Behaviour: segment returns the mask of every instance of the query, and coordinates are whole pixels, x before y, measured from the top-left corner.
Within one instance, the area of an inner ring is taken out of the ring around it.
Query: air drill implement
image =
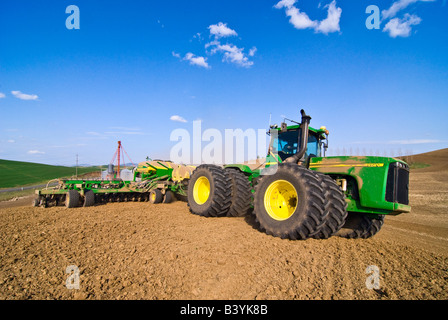
[[[178,196],[186,196],[187,181],[194,167],[175,164],[169,161],[153,160],[150,160],[139,163],[133,170],[133,179],[128,181],[121,179],[115,177],[109,180],[95,179],[61,179],[57,186],[40,190],[36,190],[36,197],[33,201],[33,205],[46,207],[51,206],[64,205],[69,208],[81,206],[88,207],[96,203],[138,201],[149,201],[152,203],[167,203],[171,202]]]

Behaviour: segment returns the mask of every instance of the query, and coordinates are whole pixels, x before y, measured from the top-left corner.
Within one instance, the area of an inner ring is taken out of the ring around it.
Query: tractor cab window
[[[279,132],[278,137],[272,141],[272,151],[277,152],[283,162],[287,158],[295,154],[299,151],[298,140],[299,142],[298,136],[300,131],[296,130],[290,130],[292,131]],[[307,157],[312,154],[316,156],[321,156],[321,150],[318,137],[310,132],[309,134],[308,141],[307,150],[304,157]]]
[[[307,150],[305,154],[306,157],[313,155],[319,157],[321,156],[321,145],[319,144],[319,140],[317,136],[313,134],[310,133],[308,139]]]

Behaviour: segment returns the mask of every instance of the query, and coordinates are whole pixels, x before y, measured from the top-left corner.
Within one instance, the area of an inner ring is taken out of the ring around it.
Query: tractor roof
[[[309,131],[310,131],[325,138],[325,134],[327,131],[326,127],[321,127],[320,129],[316,129],[310,126],[309,127]],[[287,126],[287,130],[298,130],[300,127],[300,125],[294,125],[290,126]],[[282,131],[281,130],[280,126],[279,128],[274,128],[276,129],[280,131]]]

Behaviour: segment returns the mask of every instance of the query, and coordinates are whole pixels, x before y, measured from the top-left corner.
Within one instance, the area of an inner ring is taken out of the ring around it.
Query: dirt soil
[[[148,203],[114,203],[86,208],[67,209],[62,207],[44,209],[31,207],[31,198],[26,198],[0,203],[0,299],[7,299],[230,299],[286,299],[419,299],[448,300],[448,148],[432,153],[414,157],[414,161],[432,163],[431,167],[412,170],[411,176],[410,194],[412,213],[386,217],[385,225],[374,238],[351,240],[335,237],[325,240],[290,241],[269,236],[255,229],[253,218],[204,218],[190,214],[186,203],[180,201],[170,204],[153,205]],[[79,267],[79,289],[66,288],[67,267],[72,265]],[[366,282],[372,274],[365,271],[371,265],[378,266],[380,289],[368,289]]]

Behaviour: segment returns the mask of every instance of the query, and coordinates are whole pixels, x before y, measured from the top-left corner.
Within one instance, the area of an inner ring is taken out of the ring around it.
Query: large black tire
[[[225,171],[231,179],[231,196],[232,200],[231,205],[227,214],[228,217],[243,217],[248,213],[251,208],[252,204],[252,188],[250,183],[248,179],[244,173],[237,169],[233,168],[226,168]]]
[[[159,189],[154,189],[150,191],[149,199],[150,203],[155,204],[161,203],[163,199],[163,195]]]
[[[322,225],[317,229],[321,229],[311,236],[316,239],[327,239],[336,234],[341,229],[345,222],[347,215],[347,203],[345,200],[345,195],[341,188],[337,184],[335,180],[324,174],[316,172],[321,182],[321,184],[324,190],[325,205],[324,210],[324,217]]]
[[[163,198],[163,203],[170,203],[174,201],[175,199],[175,195],[171,190],[167,190]]]
[[[206,217],[213,217],[226,216],[227,213],[231,205],[231,180],[225,172],[223,168],[215,165],[200,165],[195,169],[190,178],[187,191],[188,197],[188,205],[192,213],[198,215]]]
[[[324,191],[319,178],[315,172],[295,164],[279,164],[276,174],[263,176],[255,188],[254,207],[254,211],[259,227],[269,235],[296,240],[301,240],[309,238],[312,234],[316,234],[322,225],[324,217]]]
[[[378,233],[384,223],[384,215],[379,215],[374,218],[368,216],[367,214],[354,212],[350,212],[347,217],[346,221],[341,230],[336,233],[338,236],[350,239],[357,239],[359,238],[366,239],[371,237]]]
[[[69,190],[66,195],[65,204],[66,207],[69,208],[73,208],[78,206],[79,205],[80,195],[78,191],[74,190]]]
[[[90,191],[85,192],[84,197],[84,202],[83,207],[89,207],[94,205],[95,203],[95,195],[93,191],[89,190]]]

